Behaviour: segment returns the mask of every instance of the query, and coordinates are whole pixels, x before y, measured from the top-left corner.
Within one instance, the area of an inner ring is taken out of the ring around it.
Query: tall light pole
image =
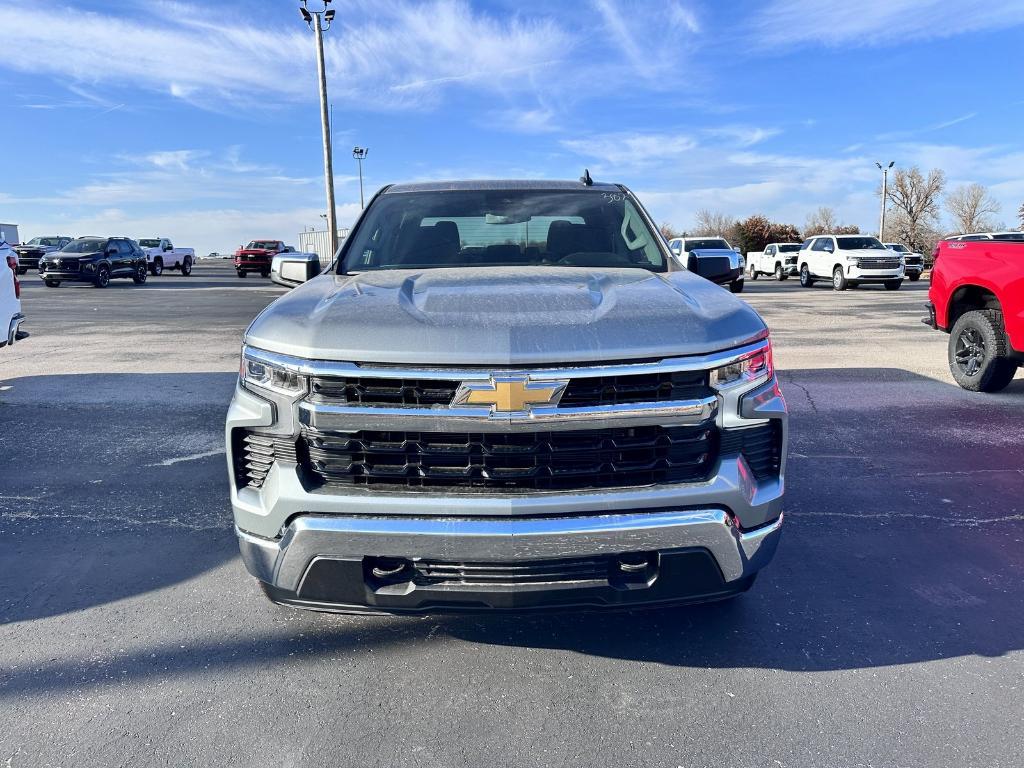
[[[368,154],[369,149],[364,147],[356,146],[353,149],[352,155],[357,161],[359,172],[360,200],[361,210],[364,206],[363,185],[363,177],[361,164]]]
[[[880,163],[876,162],[876,166],[883,172],[883,187],[881,201],[881,207],[879,231],[878,237],[880,241],[884,239],[884,231],[886,210],[887,194],[887,178],[888,170],[894,166],[894,161],[891,161],[888,166],[884,166]]]
[[[300,12],[302,17],[315,33],[321,114],[327,207],[327,220],[332,257],[337,250],[337,229],[331,139],[331,122],[329,118],[323,45],[323,30],[329,29],[335,15],[334,9],[327,9],[332,0],[322,0],[323,7],[318,11],[310,11],[307,7],[308,0],[301,0]]]

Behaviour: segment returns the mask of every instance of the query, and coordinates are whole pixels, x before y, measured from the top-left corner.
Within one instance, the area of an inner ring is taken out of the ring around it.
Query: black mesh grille
[[[767,424],[745,428],[724,430],[721,434],[721,455],[742,454],[756,479],[760,480],[779,475],[782,449],[782,434],[780,422],[772,419]]]
[[[304,430],[299,461],[311,483],[332,486],[394,486],[501,490],[506,492],[640,486],[660,483],[693,482],[708,479],[718,452],[717,428],[710,424],[694,427],[648,427],[530,433],[498,433],[490,434],[393,432],[328,433]]]
[[[899,259],[888,259],[884,260],[863,260],[859,261],[857,266],[861,269],[871,270],[872,269],[887,269],[885,270],[896,269],[901,265]]]
[[[424,585],[478,584],[487,585],[593,581],[608,581],[612,559],[607,557],[597,557],[509,563],[505,562],[494,563],[454,562],[415,560],[413,582]]]
[[[294,440],[242,430],[235,430],[233,434],[233,453],[235,474],[238,487],[250,486],[256,488],[261,487],[274,461],[279,460],[293,463],[297,461],[296,445]]]
[[[698,371],[571,379],[559,403],[566,407],[580,407],[668,401],[701,398],[711,395],[706,372]],[[311,382],[312,400],[316,402],[383,407],[450,405],[462,380],[436,380],[394,379],[363,377],[314,377]]]

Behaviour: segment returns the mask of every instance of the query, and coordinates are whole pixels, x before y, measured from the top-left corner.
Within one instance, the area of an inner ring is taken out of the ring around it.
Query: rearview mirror
[[[283,253],[273,257],[271,265],[271,278],[274,283],[290,287],[299,285],[320,274],[321,270],[320,260],[318,254],[304,253]]]

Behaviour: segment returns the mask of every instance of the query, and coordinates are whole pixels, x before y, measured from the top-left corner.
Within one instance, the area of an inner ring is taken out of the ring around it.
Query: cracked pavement
[[[281,290],[260,279],[236,280],[227,264],[202,263],[190,280],[172,274],[135,286],[46,288],[27,275],[23,298],[30,338],[0,356],[0,766],[319,766],[323,765],[454,766],[1019,766],[1024,695],[1024,375],[999,396],[970,394],[953,386],[945,367],[945,337],[920,324],[927,283],[905,284],[903,291],[801,289],[795,281],[750,283],[744,296],[772,327],[780,378],[792,412],[785,533],[776,558],[750,592],[732,603],[637,613],[387,618],[312,614],[271,606],[243,570],[232,533],[221,432],[243,328]]]

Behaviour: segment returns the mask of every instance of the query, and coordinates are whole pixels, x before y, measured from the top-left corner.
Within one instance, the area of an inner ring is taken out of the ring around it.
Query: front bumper
[[[847,265],[847,279],[853,281],[860,283],[875,282],[882,282],[897,279],[904,279],[905,275],[905,271],[903,267],[895,269],[867,269],[859,267],[855,265]]]
[[[318,610],[404,612],[633,606],[716,600],[744,591],[773,556],[781,531],[782,517],[751,532],[740,532],[731,514],[719,509],[690,509],[565,518],[471,519],[335,516],[303,515],[292,520],[283,536],[275,541],[256,537],[236,529],[247,570],[266,584],[268,595],[277,602]],[[431,569],[449,574],[441,579],[430,577]],[[589,570],[580,572],[581,558]]]
[[[26,254],[16,253],[19,268],[28,269],[38,269],[44,254]]]

